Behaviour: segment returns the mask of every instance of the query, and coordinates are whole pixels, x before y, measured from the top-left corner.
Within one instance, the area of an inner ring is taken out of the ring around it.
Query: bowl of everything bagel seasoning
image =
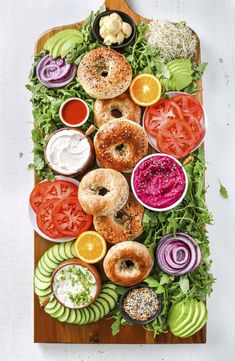
[[[135,286],[128,288],[125,293],[121,297],[119,306],[123,317],[127,320],[128,323],[135,324],[146,324],[153,321],[159,314],[161,312],[162,304],[160,296],[155,293],[154,290],[149,287],[145,284],[140,284]]]

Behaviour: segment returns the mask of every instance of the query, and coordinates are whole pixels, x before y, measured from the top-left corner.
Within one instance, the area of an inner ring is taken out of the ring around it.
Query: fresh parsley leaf
[[[180,287],[180,288],[185,295],[189,290],[189,281],[187,276],[181,276],[179,281]]]
[[[219,192],[220,190],[220,194],[224,199],[228,199],[229,195],[228,197],[228,192],[225,186],[220,182],[220,188]]]

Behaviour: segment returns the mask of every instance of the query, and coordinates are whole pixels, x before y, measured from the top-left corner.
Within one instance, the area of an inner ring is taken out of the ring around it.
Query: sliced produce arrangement
[[[61,179],[56,179],[52,182],[46,181],[42,181],[35,186],[30,195],[30,205],[35,213],[36,215],[36,223],[39,229],[43,234],[46,239],[48,236],[50,241],[52,239],[57,240],[63,237],[77,237],[81,233],[90,228],[93,218],[84,211],[79,202],[78,197],[78,186],[65,178]]]
[[[214,278],[210,271],[211,266],[209,244],[204,225],[212,223],[212,217],[205,203],[205,162],[202,144],[207,131],[207,120],[205,111],[197,96],[199,92],[197,80],[202,77],[207,63],[197,63],[198,48],[197,37],[184,22],[154,21],[136,24],[130,16],[121,11],[107,10],[102,7],[96,14],[92,12],[80,28],[60,30],[47,39],[40,54],[36,54],[27,88],[32,92],[34,127],[32,134],[34,145],[34,161],[29,167],[35,170],[39,181],[30,194],[29,211],[33,227],[44,238],[57,244],[49,247],[38,261],[34,276],[34,290],[44,311],[51,317],[59,321],[79,325],[97,322],[107,316],[113,317],[112,334],[116,335],[125,324],[142,324],[145,329],[156,335],[170,331],[174,336],[184,338],[191,337],[205,325],[207,318],[206,297],[211,294]]]
[[[118,298],[115,285],[109,282],[104,283],[98,296],[93,303],[86,307],[82,308],[74,308],[74,305],[67,306],[62,304],[57,297],[58,297],[58,291],[53,291],[51,285],[53,273],[62,262],[77,257],[74,242],[69,242],[65,243],[57,244],[48,249],[39,260],[38,264],[35,270],[34,283],[34,290],[39,299],[39,301],[45,312],[51,317],[56,319],[61,322],[71,323],[81,325],[96,322],[106,316],[115,308]],[[65,302],[64,295],[65,290],[70,289],[69,300],[74,303],[74,295],[71,290],[71,281],[65,288],[66,281],[68,270],[64,270],[64,272],[58,276],[60,285],[63,289],[63,302]],[[87,291],[87,282],[90,282],[89,278],[84,276],[86,273],[82,272],[82,278],[78,271],[77,278],[83,283],[85,289],[76,293],[76,297],[81,299],[81,294],[86,300],[91,293]],[[63,283],[61,285],[61,278]]]

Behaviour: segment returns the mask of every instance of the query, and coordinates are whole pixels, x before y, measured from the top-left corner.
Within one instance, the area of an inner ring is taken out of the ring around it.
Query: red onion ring
[[[177,233],[175,234],[170,234],[162,238],[157,246],[156,255],[157,264],[164,272],[168,274],[177,276],[186,274],[195,270],[198,266],[201,260],[201,252],[197,241],[188,235],[183,233]]]
[[[36,74],[39,82],[48,88],[60,88],[65,86],[72,81],[76,74],[76,66],[73,64],[67,64],[65,59],[57,58],[56,60],[47,54],[37,63],[36,68]]]

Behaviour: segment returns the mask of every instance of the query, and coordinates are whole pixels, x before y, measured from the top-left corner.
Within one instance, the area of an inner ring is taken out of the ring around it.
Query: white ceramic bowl
[[[29,201],[28,209],[29,215],[30,220],[34,230],[43,238],[53,242],[60,243],[70,241],[76,238],[77,237],[69,237],[67,236],[55,239],[48,236],[41,231],[38,227],[37,223],[36,214],[32,208]],[[73,178],[61,176],[55,176],[55,179],[62,180],[66,180],[78,186],[79,186],[79,182]],[[46,181],[47,180],[43,180],[41,183]]]
[[[167,211],[172,209],[181,203],[187,192],[188,186],[188,179],[187,174],[182,164],[175,158],[167,154],[161,153],[154,153],[145,157],[138,162],[135,167],[132,173],[131,178],[131,187],[134,194],[139,203],[140,203],[146,208],[150,210],[158,212]],[[158,157],[160,156],[164,156],[170,158],[182,168],[184,174],[185,180],[185,187],[183,192],[181,196],[176,202],[169,206],[164,208],[155,208],[150,206],[146,204],[141,200],[139,198],[137,194],[136,193],[134,186],[134,180],[135,172],[139,165],[147,159],[154,157]]]
[[[202,127],[203,132],[202,136],[200,140],[195,147],[190,153],[198,149],[203,142],[207,132],[208,128],[208,119],[204,108],[202,104],[201,104],[203,112],[203,115],[201,119],[200,123]],[[142,123],[147,135],[148,139],[149,142],[152,147],[159,152],[160,152],[159,147],[158,149],[157,141],[155,137],[148,133],[145,127],[145,123],[144,121],[147,108],[146,108],[143,115],[142,122],[144,123]],[[184,92],[176,91],[170,91],[172,92],[167,92],[166,94],[170,99],[178,94],[184,94],[191,95],[189,94]]]
[[[79,127],[85,124],[89,117],[89,110],[88,106],[85,101],[80,98],[69,98],[61,104],[59,111],[59,116],[62,122],[67,126],[75,128]],[[64,106],[69,102],[71,101],[74,100],[79,101],[85,105],[87,111],[87,115],[82,122],[72,125],[74,124],[67,123],[64,119],[62,114]]]

